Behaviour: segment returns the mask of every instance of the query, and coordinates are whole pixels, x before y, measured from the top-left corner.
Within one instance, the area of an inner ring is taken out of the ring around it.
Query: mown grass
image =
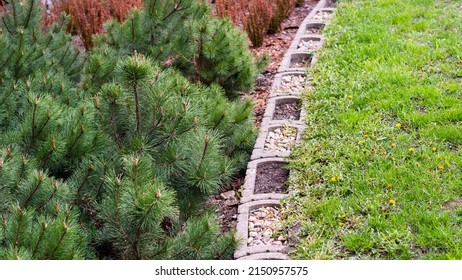
[[[302,259],[462,259],[462,209],[457,202],[462,196],[462,1],[438,0],[350,0],[339,2],[336,16],[325,32],[327,38],[321,56],[312,72],[314,80],[313,89],[303,97],[307,112],[307,127],[303,141],[292,154],[292,182],[296,192],[287,202],[285,216],[288,224],[301,223],[300,241],[292,257]]]

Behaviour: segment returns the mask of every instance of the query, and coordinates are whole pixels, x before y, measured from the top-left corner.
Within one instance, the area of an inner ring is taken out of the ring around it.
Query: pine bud
[[[133,165],[136,166],[138,166],[139,162],[139,158],[135,158],[133,161]]]
[[[198,125],[199,121],[198,117],[195,117],[194,121],[194,125]]]
[[[187,109],[187,106],[184,100],[182,103],[183,112],[184,110],[186,113]]]
[[[55,150],[56,150],[56,140],[54,134],[52,137],[52,149]]]
[[[134,60],[136,65],[138,65],[138,54],[136,50],[134,50]]]
[[[29,80],[27,80],[26,83],[27,90],[29,91],[31,87],[31,81]]]
[[[2,214],[2,224],[5,225],[6,225],[6,216],[5,218],[4,214]]]
[[[61,91],[64,91],[65,86],[64,85],[62,82],[60,85]]]
[[[39,101],[37,96],[34,96],[34,105],[38,105]]]
[[[100,101],[98,96],[96,95],[94,99],[94,105],[96,109],[99,109],[100,107]]]
[[[2,169],[3,165],[3,161],[4,160],[0,159],[0,169]]]
[[[45,222],[43,222],[42,225],[43,230],[47,230],[46,229],[48,226],[49,225]]]
[[[40,171],[38,173],[38,181],[41,182],[43,181],[43,173],[44,172]]]
[[[205,141],[207,144],[210,140],[210,139],[209,135],[206,135],[205,137]]]
[[[57,190],[57,180],[54,180],[53,185],[54,190]]]
[[[182,88],[181,89],[181,95],[184,95],[184,93],[186,89],[186,84],[183,84]]]
[[[58,202],[56,202],[55,206],[55,210],[56,212],[60,212],[60,208]]]
[[[116,179],[116,186],[119,187],[120,187],[121,183],[121,181],[120,177],[117,176]]]
[[[64,222],[63,225],[63,229],[66,233],[68,229],[68,224]]]
[[[156,195],[157,199],[160,199],[161,197],[161,193],[160,189],[157,189],[157,191]]]
[[[6,156],[8,159],[11,155],[11,150],[8,146],[8,148],[6,148]]]
[[[50,119],[52,114],[50,110],[48,108],[47,110],[47,118]]]

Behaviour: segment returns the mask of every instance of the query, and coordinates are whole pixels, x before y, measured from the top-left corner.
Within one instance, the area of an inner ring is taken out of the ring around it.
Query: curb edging
[[[278,127],[285,126],[292,127],[297,129],[295,143],[300,142],[305,126],[306,113],[303,109],[301,95],[304,90],[310,86],[311,79],[307,73],[307,69],[313,66],[317,60],[317,51],[304,51],[297,48],[302,40],[312,39],[319,42],[319,47],[321,47],[324,41],[324,35],[306,34],[306,30],[309,25],[321,25],[325,27],[328,23],[327,21],[314,20],[315,15],[319,12],[335,12],[335,8],[326,8],[327,0],[320,0],[318,3],[302,22],[290,46],[285,54],[271,87],[259,135],[254,146],[253,152],[247,167],[245,180],[238,210],[236,237],[241,241],[234,253],[234,258],[238,260],[289,260],[289,255],[290,245],[263,245],[247,246],[249,235],[249,215],[251,211],[264,207],[280,207],[280,200],[288,196],[288,193],[266,193],[254,194],[257,169],[259,164],[270,162],[286,162],[285,158],[289,156],[290,151],[279,152],[271,151],[265,151],[264,148],[268,132]],[[275,120],[274,116],[277,104],[287,102],[299,101],[301,111],[299,120]],[[279,91],[284,77],[291,75],[305,77],[296,91]],[[291,58],[303,56],[310,56],[310,62],[308,66],[304,68],[290,68]]]

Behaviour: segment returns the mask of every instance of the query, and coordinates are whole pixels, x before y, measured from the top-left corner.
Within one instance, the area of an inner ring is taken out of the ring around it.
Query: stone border
[[[254,160],[250,161],[247,168],[246,176],[243,188],[242,196],[240,202],[243,203],[262,200],[273,200],[271,199],[279,200],[287,196],[287,194],[281,193],[272,193],[254,194],[256,177],[256,171],[259,165],[263,163],[276,162],[280,163],[284,163],[286,161],[280,157],[274,157],[272,158],[266,158]]]
[[[278,253],[258,253],[260,254],[256,254],[245,256],[237,259],[240,260],[289,260],[289,257],[286,255],[288,254]]]
[[[307,35],[303,35],[298,38],[294,39],[289,49],[290,50],[294,52],[305,52],[307,51],[300,50],[298,47],[302,41],[317,41],[320,47],[321,46],[322,46],[324,39],[322,35],[315,35],[305,34]]]
[[[284,127],[285,126],[297,129],[297,132],[295,142],[299,142],[301,140],[303,131],[305,129],[305,125],[301,123],[300,124],[296,124],[283,120],[277,120],[270,123],[266,125],[261,125],[260,132],[255,144],[254,149],[251,156],[251,160],[262,159],[260,158],[277,157],[286,157],[290,155],[290,151],[278,151],[264,150],[264,147],[268,133],[280,127]]]
[[[283,245],[275,246],[277,245],[265,245],[247,246],[248,234],[248,220],[249,212],[253,210],[258,209],[262,207],[279,207],[280,205],[279,200],[275,199],[270,200],[264,200],[254,201],[242,204],[238,208],[237,232],[240,233],[239,238],[243,238],[242,242],[235,252],[233,256],[237,259],[245,256],[249,256],[254,254],[269,253],[281,253],[288,254],[288,247]]]
[[[306,89],[310,86],[311,79],[306,73],[306,69],[316,63],[317,57],[317,52],[306,52],[297,49],[299,42],[308,38],[319,38],[320,46],[323,44],[323,35],[305,34],[308,24],[322,24],[327,25],[327,23],[313,20],[314,15],[319,11],[335,11],[335,8],[325,8],[327,4],[327,0],[320,0],[318,3],[303,21],[291,45],[285,55],[271,88],[267,105],[260,130],[259,136],[256,141],[250,162],[248,163],[245,180],[238,210],[237,227],[236,236],[240,242],[234,254],[234,258],[240,260],[287,260],[289,251],[290,245],[262,245],[248,246],[247,243],[249,237],[248,220],[250,211],[263,207],[280,207],[280,200],[289,194],[277,193],[272,193],[254,194],[256,175],[256,171],[259,164],[267,162],[285,162],[285,158],[291,152],[269,152],[263,151],[268,131],[274,128],[284,125],[297,128],[297,136],[295,142],[299,142],[305,126],[306,112],[301,108],[300,120],[273,120],[277,102],[290,102],[294,100],[301,100],[300,96],[302,92],[277,92],[276,89],[281,85],[283,77],[287,75],[302,75],[306,77]],[[292,56],[312,54],[310,66],[303,68],[290,68],[290,61]]]
[[[276,97],[270,97],[267,102],[267,107],[264,114],[263,118],[262,123],[265,124],[272,122],[284,121],[289,123],[290,124],[298,124],[302,125],[304,124],[303,119],[304,121],[306,117],[306,113],[304,109],[303,111],[303,106],[301,98],[297,96],[280,96]],[[297,100],[300,104],[300,118],[297,120],[287,120],[289,119],[277,120],[273,119],[277,105],[282,103],[284,104],[293,102],[297,102]]]
[[[284,76],[292,76],[290,75],[299,76],[305,76],[306,81],[307,85],[306,87],[308,87],[310,83],[310,78],[305,74],[307,73],[303,72],[291,71],[293,72],[288,72],[280,73],[276,74],[271,89],[269,97],[273,97],[284,96],[284,97],[298,95],[302,95],[301,91],[292,92],[286,93],[288,92],[281,92],[277,91],[277,88],[281,86],[282,80]]]
[[[314,63],[313,64],[314,55],[311,53],[305,52],[303,51],[293,50],[289,50],[284,57],[284,58],[279,69],[279,72],[300,72],[305,73],[307,69],[311,67]],[[305,59],[309,60],[308,64],[306,66],[300,67],[293,67],[291,66],[292,62],[295,59]]]

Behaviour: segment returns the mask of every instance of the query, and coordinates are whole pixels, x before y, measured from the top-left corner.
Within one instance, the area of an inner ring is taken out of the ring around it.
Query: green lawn
[[[292,258],[301,259],[462,259],[462,203],[457,202],[462,196],[462,1],[437,0],[350,0],[339,2],[336,17],[325,32],[326,40],[321,56],[312,72],[314,79],[313,89],[303,97],[307,112],[307,126],[302,144],[292,153],[292,178],[295,194],[286,201],[288,205],[285,215],[288,225],[301,221],[300,241]]]

